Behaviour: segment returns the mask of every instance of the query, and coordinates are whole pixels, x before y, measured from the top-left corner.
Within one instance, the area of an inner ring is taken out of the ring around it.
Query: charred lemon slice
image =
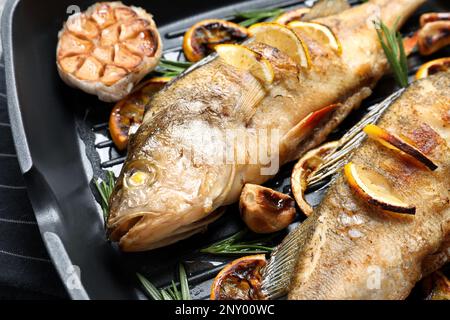
[[[162,42],[152,16],[143,9],[136,7],[129,7],[119,2],[104,2],[95,4],[82,13],[70,16],[58,36],[59,40],[57,48],[57,63],[58,71],[63,81],[69,85],[98,96],[100,100],[108,102],[115,102],[127,96],[141,79],[156,67],[162,54]]]
[[[110,134],[114,143],[119,150],[125,150],[128,144],[130,128],[134,125],[140,125],[143,120],[145,108],[153,94],[154,94],[164,87],[165,84],[171,80],[171,78],[162,77],[160,78],[152,78],[138,86],[131,94],[116,104],[111,113],[109,123],[109,128]]]
[[[210,300],[262,300],[264,297],[261,291],[261,270],[266,264],[266,256],[262,255],[247,256],[236,260],[228,264],[215,278],[211,288]]]
[[[334,141],[325,144],[306,153],[298,162],[294,167],[291,177],[291,184],[292,192],[297,203],[299,207],[303,212],[306,216],[310,216],[313,212],[313,208],[306,202],[304,195],[306,190],[308,186],[308,178],[323,162],[323,157],[331,153],[338,145],[338,141]]]
[[[419,69],[416,74],[416,79],[421,79],[429,76],[430,75],[440,72],[444,72],[448,70],[450,70],[450,57],[446,57],[444,58],[436,59],[428,62],[422,65]]]
[[[230,44],[217,45],[215,49],[220,57],[228,64],[240,69],[247,70],[254,76],[263,82],[267,84],[271,84],[274,79],[274,72],[272,66],[268,60],[258,53],[246,47],[240,45]]]
[[[363,130],[370,138],[375,140],[382,144],[383,146],[401,153],[413,158],[414,159],[427,167],[431,170],[437,169],[437,165],[423,153],[410,142],[406,141],[406,138],[402,138],[395,135],[375,125],[371,124],[366,126]]]
[[[344,167],[345,176],[351,188],[360,196],[369,203],[378,207],[384,210],[396,213],[409,214],[415,214],[416,209],[415,207],[404,202],[396,195],[395,191],[384,177],[373,171],[363,168],[359,168],[351,162]]]
[[[239,25],[225,20],[215,19],[207,19],[199,22],[190,28],[185,34],[183,44],[183,50],[187,59],[192,62],[196,62],[202,59],[215,50],[214,47],[219,44],[233,43],[237,43],[241,42],[247,38],[249,34],[246,28],[242,27]]]
[[[295,63],[300,66],[306,68],[310,66],[310,59],[308,49],[293,30],[285,26],[275,23],[269,23],[259,23],[254,25],[249,28],[249,32],[255,41],[263,43],[278,49],[292,58]]]
[[[342,47],[338,39],[330,28],[324,25],[318,23],[312,22],[296,21],[291,22],[287,25],[294,30],[300,37],[304,34],[310,35],[313,39],[318,39],[321,43],[325,43],[331,47],[336,53],[341,54],[342,52]]]
[[[297,9],[288,11],[282,14],[273,21],[276,23],[286,25],[294,21],[301,21],[302,19],[310,10],[309,8],[299,8]]]

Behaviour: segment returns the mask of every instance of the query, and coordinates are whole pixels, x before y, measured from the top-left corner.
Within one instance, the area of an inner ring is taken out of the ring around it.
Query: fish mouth
[[[109,239],[115,242],[118,242],[121,250],[125,252],[140,252],[164,247],[190,237],[198,233],[205,231],[208,225],[219,219],[225,212],[225,208],[221,207],[196,221],[186,225],[180,220],[178,224],[171,220],[161,224],[157,218],[162,215],[149,212],[142,212],[129,215],[121,218],[112,225],[109,229]]]

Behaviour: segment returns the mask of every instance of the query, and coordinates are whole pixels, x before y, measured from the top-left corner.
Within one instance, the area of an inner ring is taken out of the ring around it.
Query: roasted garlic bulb
[[[125,97],[141,79],[156,67],[162,54],[162,42],[155,23],[151,15],[141,8],[126,6],[120,2],[105,2],[95,4],[82,13],[77,13],[69,17],[59,35],[59,40],[57,48],[57,65],[60,76],[68,85],[78,88],[90,94],[97,95],[100,100],[107,102],[115,102]]]

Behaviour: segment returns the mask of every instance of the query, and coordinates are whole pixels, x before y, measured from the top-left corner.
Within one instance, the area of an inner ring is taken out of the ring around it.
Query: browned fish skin
[[[367,204],[350,189],[343,175],[339,177],[313,215],[301,226],[299,230],[301,247],[289,295],[289,299],[405,299],[415,284],[423,276],[439,268],[449,257],[448,246],[450,238],[450,73],[446,72],[420,81],[412,85],[390,108],[377,124],[381,127],[402,134],[411,139],[418,148],[438,164],[438,170],[432,171],[404,161],[392,151],[371,140],[367,140],[354,154],[351,161],[357,165],[371,168],[386,177],[404,199],[418,208],[414,217],[395,217]]]
[[[208,63],[177,80],[155,96],[145,117],[143,124],[130,141],[128,157],[111,199],[110,214],[107,225],[113,241],[119,241],[121,248],[126,251],[143,251],[167,245],[203,230],[205,225],[214,220],[210,214],[220,207],[236,202],[245,183],[261,184],[271,177],[261,173],[262,163],[252,164],[228,163],[194,164],[184,150],[193,150],[195,154],[204,154],[208,157],[213,157],[218,147],[227,146],[225,139],[207,142],[191,143],[201,139],[205,132],[224,133],[227,129],[240,130],[251,141],[259,141],[251,131],[257,129],[277,129],[281,133],[279,156],[280,164],[296,159],[305,149],[323,141],[327,133],[335,127],[346,115],[371,93],[371,89],[385,72],[387,64],[373,25],[374,20],[381,19],[391,27],[400,15],[402,22],[425,0],[374,0],[336,15],[318,20],[332,28],[342,45],[341,57],[322,41],[315,39],[305,39],[312,57],[311,69],[298,71],[297,66],[287,55],[274,48],[253,42],[250,47],[268,60],[274,68],[275,81],[267,87],[260,83],[250,72],[234,68],[219,58]],[[321,130],[316,130],[310,142],[294,138],[302,132],[295,132],[296,125],[310,113],[335,103],[342,103],[344,107],[338,110],[334,118]],[[124,183],[136,170],[144,170],[145,184],[138,187],[129,188]]]

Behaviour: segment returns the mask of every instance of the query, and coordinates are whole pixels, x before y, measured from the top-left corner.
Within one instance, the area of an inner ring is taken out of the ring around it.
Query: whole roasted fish
[[[381,20],[391,28],[399,18],[399,27],[424,0],[373,0],[336,15],[316,20],[332,29],[343,48],[341,55],[325,43],[319,34],[304,39],[311,56],[311,68],[301,70],[287,55],[276,48],[254,41],[247,46],[270,63],[274,71],[274,82],[270,85],[266,85],[253,76],[251,72],[228,65],[222,58],[209,59],[170,84],[153,98],[140,128],[131,138],[128,156],[110,201],[110,212],[107,224],[111,239],[118,242],[124,251],[142,251],[164,246],[198,233],[220,216],[219,208],[236,202],[245,183],[261,184],[274,175],[282,164],[296,159],[307,150],[320,142],[356,107],[371,93],[371,89],[386,71],[387,65],[373,22]],[[314,130],[306,130],[303,121],[309,114],[336,103],[341,104],[328,121],[324,121]]]
[[[366,140],[352,155],[350,161],[358,166],[370,168],[387,179],[390,184],[406,203],[413,205],[417,209],[414,216],[392,215],[369,203],[352,190],[344,175],[338,176],[320,205],[308,219],[288,236],[275,252],[263,279],[263,288],[268,296],[275,297],[287,292],[290,281],[289,299],[405,299],[414,286],[421,278],[440,268],[450,257],[450,72],[446,72],[419,81],[410,86],[388,109],[378,122],[378,126],[403,137],[409,141],[438,166],[434,171],[407,161],[396,152],[373,140]]]

